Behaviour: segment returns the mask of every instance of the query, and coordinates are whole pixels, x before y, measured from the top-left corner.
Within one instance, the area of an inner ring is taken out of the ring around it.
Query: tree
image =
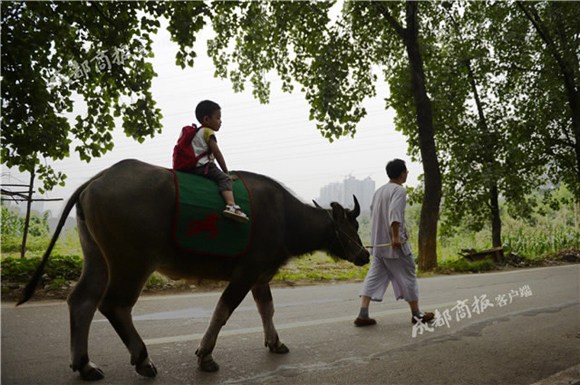
[[[516,1],[517,7],[529,22],[534,34],[528,34],[526,41],[536,55],[530,57],[533,68],[530,87],[535,91],[526,102],[534,106],[521,106],[529,128],[535,126],[542,128],[545,132],[544,149],[549,156],[550,165],[562,177],[555,177],[566,182],[576,194],[580,197],[580,63],[577,56],[580,51],[580,7],[574,2],[557,2],[547,1],[528,3]]]
[[[493,246],[502,246],[499,197],[506,199],[511,215],[530,217],[536,201],[530,197],[532,192],[546,182],[574,181],[572,120],[566,110],[565,91],[558,75],[550,70],[550,57],[543,54],[544,49],[530,23],[514,3],[453,2],[434,7],[431,22],[426,29],[432,33],[437,49],[429,50],[425,56],[426,72],[431,84],[430,93],[434,102],[436,134],[444,170],[444,230],[468,218],[473,230],[479,230],[486,221],[491,223]],[[564,25],[575,18],[560,20]],[[550,85],[539,78],[550,78]],[[554,174],[551,169],[562,171]]]
[[[375,95],[376,67],[383,67],[392,62],[406,63],[405,72],[392,76],[387,70],[385,76],[391,83],[402,81],[409,90],[404,96],[414,104],[412,130],[416,147],[424,166],[426,191],[419,234],[420,269],[428,270],[436,266],[436,238],[441,192],[441,179],[434,139],[431,108],[421,61],[422,42],[419,33],[418,3],[409,1],[405,3],[380,3],[346,2],[340,18],[331,17],[339,10],[334,2],[212,2],[212,21],[216,36],[208,45],[208,53],[214,60],[217,75],[231,80],[235,91],[243,91],[249,81],[253,87],[253,94],[262,102],[268,102],[270,84],[266,77],[274,71],[281,77],[283,90],[291,91],[297,81],[310,105],[310,118],[316,120],[318,129],[330,141],[344,135],[355,135],[357,122],[367,114],[361,104],[366,97]],[[179,38],[187,34],[174,30],[174,38],[181,46],[180,56],[185,57],[191,42]],[[191,9],[174,12],[181,18]],[[398,21],[396,16],[402,12],[405,23]],[[402,113],[397,104],[393,103],[398,112]]]
[[[157,19],[164,8],[153,2],[3,2],[1,8],[2,134],[2,163],[39,176],[44,183],[44,190],[49,190],[57,183],[64,184],[65,175],[54,171],[45,161],[49,159],[63,159],[71,154],[70,146],[75,141],[74,149],[85,162],[100,156],[114,147],[111,132],[115,126],[115,118],[121,117],[125,133],[139,141],[160,131],[160,112],[151,96],[150,88],[154,72],[148,60],[152,55],[150,34],[155,32],[159,26]],[[73,111],[74,101],[81,99],[86,105],[86,113],[76,115],[73,127],[67,118]]]
[[[522,205],[531,188],[538,185],[537,175],[542,173],[538,164],[522,156],[522,148],[512,142],[512,131],[508,122],[511,104],[501,91],[501,80],[507,77],[504,62],[500,62],[496,56],[493,35],[486,26],[493,25],[495,29],[499,25],[493,18],[486,3],[444,3],[438,10],[440,14],[435,20],[445,20],[445,23],[434,23],[428,27],[436,36],[439,49],[433,50],[427,55],[426,64],[432,84],[431,92],[436,104],[436,124],[438,128],[437,138],[445,159],[444,195],[445,199],[445,228],[452,228],[468,217],[472,229],[479,230],[487,222],[491,223],[492,235],[491,241],[494,248],[502,245],[501,237],[500,194],[513,203],[529,209],[529,205]]]
[[[427,92],[427,81],[424,70],[422,42],[419,37],[419,29],[420,19],[418,15],[418,3],[414,1],[406,1],[405,14],[406,27],[405,28],[392,16],[392,12],[385,3],[375,3],[380,13],[388,22],[403,42],[407,52],[410,75],[410,86],[416,114],[416,127],[418,142],[424,173],[424,197],[421,212],[421,218],[419,226],[419,268],[423,270],[431,270],[437,266],[437,231],[442,191],[441,174],[435,141],[435,131],[433,123],[433,112],[430,98]]]
[[[69,157],[72,140],[76,140],[75,150],[84,162],[100,156],[113,148],[111,131],[115,128],[115,118],[122,117],[124,132],[139,141],[160,131],[160,110],[156,108],[150,90],[154,73],[148,58],[152,56],[150,33],[156,32],[159,25],[157,18],[163,9],[159,4],[148,2],[133,3],[117,2],[3,2],[0,7],[1,22],[1,74],[2,104],[1,135],[2,145],[1,156],[3,164],[30,173],[29,196],[22,246],[22,257],[25,251],[30,217],[30,205],[36,177],[43,181],[40,191],[50,190],[57,184],[64,185],[66,174],[55,172],[45,160]],[[86,114],[75,115],[76,124],[72,127],[66,115],[73,113],[74,101],[80,99],[86,104]]]

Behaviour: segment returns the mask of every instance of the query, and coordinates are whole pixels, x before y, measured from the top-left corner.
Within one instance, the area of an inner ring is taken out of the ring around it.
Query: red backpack
[[[202,127],[197,127],[194,123],[190,126],[184,126],[177,143],[174,148],[173,155],[173,169],[175,170],[191,172],[195,169],[199,160],[203,157],[209,154],[209,151],[205,151],[196,156],[193,150],[192,141],[194,137]]]

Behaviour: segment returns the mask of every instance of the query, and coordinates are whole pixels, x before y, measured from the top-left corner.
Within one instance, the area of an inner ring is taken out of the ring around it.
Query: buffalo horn
[[[352,217],[356,218],[357,217],[360,215],[360,205],[355,195],[353,195],[354,203],[355,206],[352,212],[351,213]]]

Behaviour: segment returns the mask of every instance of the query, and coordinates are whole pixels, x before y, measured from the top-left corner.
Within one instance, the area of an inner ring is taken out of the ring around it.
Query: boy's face
[[[201,122],[203,126],[207,127],[215,131],[219,131],[219,130],[221,126],[221,110],[216,110],[210,115],[208,115],[204,116],[203,121]]]

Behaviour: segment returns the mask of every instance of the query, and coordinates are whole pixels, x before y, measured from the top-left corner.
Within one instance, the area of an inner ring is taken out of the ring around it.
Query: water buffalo
[[[369,263],[369,254],[363,246],[357,233],[360,208],[355,198],[355,210],[345,209],[335,202],[327,210],[302,203],[278,183],[264,176],[246,172],[239,172],[252,197],[254,209],[252,215],[254,239],[246,253],[237,258],[203,257],[192,258],[177,247],[172,237],[172,229],[176,207],[174,178],[171,170],[134,160],[125,160],[103,171],[79,187],[67,202],[54,235],[40,265],[23,292],[19,305],[30,299],[41,277],[46,262],[70,211],[76,204],[78,231],[84,255],[84,263],[81,277],[69,296],[72,367],[84,380],[99,380],[105,376],[100,368],[90,361],[88,353],[88,337],[90,324],[97,308],[110,322],[130,352],[132,364],[140,375],[153,378],[158,372],[149,357],[145,344],[133,325],[131,312],[148,277],[156,270],[173,279],[198,278],[228,281],[229,283],[219,299],[207,330],[196,352],[200,369],[206,371],[216,371],[220,368],[211,356],[220,330],[232,313],[251,290],[263,323],[266,347],[273,353],[288,353],[288,349],[280,340],[272,320],[274,309],[269,283],[277,271],[290,257],[302,255],[316,250],[323,250],[335,257],[347,260],[359,266]]]

